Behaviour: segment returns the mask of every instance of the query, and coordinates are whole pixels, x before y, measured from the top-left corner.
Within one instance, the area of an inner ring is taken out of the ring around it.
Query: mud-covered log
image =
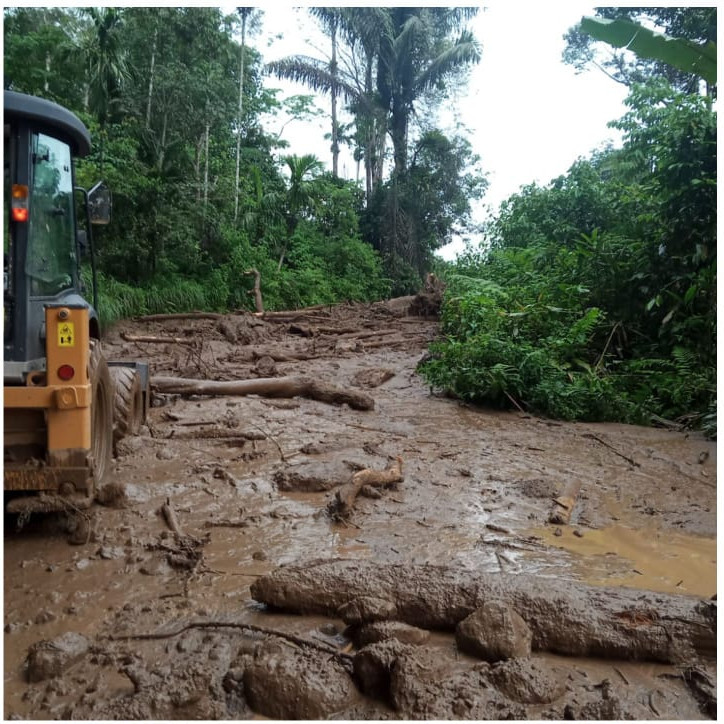
[[[335,405],[348,404],[352,409],[363,410],[374,410],[374,400],[367,395],[334,387],[306,377],[261,378],[252,380],[232,381],[212,381],[160,376],[151,377],[151,386],[158,391],[168,393],[219,396],[236,396],[257,395],[265,397],[279,397],[288,398],[300,396]]]
[[[285,567],[257,580],[251,587],[252,597],[278,609],[335,616],[343,608],[362,596],[389,602],[387,618],[425,628],[449,630],[487,602],[511,606],[532,630],[532,649],[574,656],[591,656],[676,663],[689,660],[696,655],[716,657],[716,604],[694,597],[622,588],[597,587],[571,581],[522,575],[476,574],[468,570],[434,566],[381,565],[366,561],[319,561],[304,567]]]
[[[263,301],[260,286],[260,280],[261,274],[256,268],[252,268],[242,273],[245,275],[254,275],[254,284],[253,289],[248,292],[254,296],[255,304],[255,309],[257,314],[263,314],[264,310]]]
[[[184,537],[184,534],[181,528],[174,510],[169,500],[161,506],[161,512],[165,520],[172,532],[173,532],[180,537]]]
[[[135,321],[149,322],[156,321],[179,320],[197,320],[199,319],[214,320],[222,319],[224,315],[220,313],[202,312],[189,312],[185,313],[178,313],[156,314],[142,316],[134,318]]]
[[[384,470],[363,469],[355,473],[350,481],[341,486],[336,492],[330,507],[330,513],[340,518],[344,518],[348,516],[361,489],[367,486],[378,487],[388,485],[402,481],[402,459],[398,457]]]
[[[555,524],[563,524],[567,525],[570,521],[571,515],[578,495],[580,491],[581,485],[580,480],[574,479],[568,483],[561,495],[554,499],[554,504],[549,514],[548,522]]]
[[[199,340],[194,338],[183,338],[168,336],[138,335],[134,335],[123,332],[120,335],[123,340],[129,342],[160,344],[177,344],[195,346],[199,344]]]
[[[255,361],[264,357],[269,357],[276,362],[288,362],[307,361],[318,358],[316,355],[300,352],[280,352],[271,348],[256,347],[252,352],[252,359]]]

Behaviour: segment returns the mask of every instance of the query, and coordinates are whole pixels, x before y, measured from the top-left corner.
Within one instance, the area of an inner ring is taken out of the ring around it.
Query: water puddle
[[[548,545],[573,553],[572,569],[583,581],[597,585],[624,586],[662,592],[695,595],[710,597],[716,593],[716,539],[686,535],[656,528],[635,529],[618,525],[600,529],[586,529],[581,537],[575,536],[571,528],[564,528],[562,536],[554,536],[554,526],[531,531]]]

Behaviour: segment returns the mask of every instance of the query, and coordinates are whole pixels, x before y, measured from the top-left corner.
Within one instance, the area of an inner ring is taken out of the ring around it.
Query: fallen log
[[[553,507],[548,518],[548,523],[567,525],[570,521],[571,514],[581,487],[580,480],[574,479],[567,484],[561,495],[554,499]]]
[[[267,318],[283,317],[291,315],[304,315],[311,312],[317,312],[323,310],[331,310],[333,305],[327,304],[322,304],[318,305],[315,305],[308,307],[290,310],[266,311],[263,316]]]
[[[378,602],[376,619],[401,621],[422,628],[450,630],[487,602],[509,606],[520,615],[532,631],[532,650],[575,656],[585,656],[680,663],[699,656],[715,658],[716,654],[716,603],[694,597],[622,588],[596,587],[576,582],[521,575],[479,574],[468,570],[428,565],[383,565],[368,561],[319,561],[307,566],[287,566],[259,579],[251,587],[252,596],[258,601],[279,609],[301,613],[336,616],[360,599]]]
[[[363,349],[367,350],[387,347],[391,347],[399,345],[409,346],[413,343],[421,343],[427,341],[424,335],[415,334],[415,335],[393,339],[381,340],[373,342],[367,342],[363,343]]]
[[[200,340],[192,338],[185,338],[161,336],[139,335],[134,335],[123,332],[120,335],[123,340],[128,342],[147,343],[170,344],[177,344],[194,346],[198,345]]]
[[[307,353],[295,352],[284,353],[263,348],[255,348],[252,352],[252,359],[255,361],[264,357],[269,357],[276,362],[285,362],[308,361],[316,358],[316,356]]]
[[[582,437],[589,439],[595,440],[609,449],[616,455],[627,461],[631,465],[635,467],[640,467],[639,463],[633,459],[620,452],[614,447],[610,444],[596,435],[592,433],[583,433]]]
[[[172,532],[182,539],[185,535],[180,527],[178,520],[168,498],[166,502],[161,507],[161,512],[167,524]]]
[[[386,469],[381,471],[370,469],[360,470],[354,474],[351,480],[340,487],[336,492],[328,507],[329,514],[338,519],[346,519],[351,512],[355,501],[361,490],[366,486],[379,487],[403,481],[402,468],[402,459],[398,457]]]
[[[282,397],[289,398],[299,396],[331,404],[348,404],[351,408],[359,410],[374,410],[374,400],[365,394],[344,390],[304,377],[261,378],[253,380],[231,381],[213,381],[159,376],[151,377],[151,386],[160,392],[192,395],[235,396],[258,395],[264,397]]]
[[[175,313],[157,314],[141,316],[134,318],[135,321],[156,321],[177,320],[204,319],[217,320],[223,318],[224,315],[219,313],[199,312],[189,312],[185,313]]]

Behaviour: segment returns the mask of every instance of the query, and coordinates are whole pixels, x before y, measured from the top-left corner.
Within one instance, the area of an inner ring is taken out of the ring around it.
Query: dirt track
[[[341,616],[272,611],[251,598],[250,585],[280,567],[337,559],[370,563],[445,566],[460,576],[534,574],[563,594],[567,580],[693,597],[716,616],[716,566],[716,446],[695,433],[607,424],[564,424],[517,413],[488,412],[431,394],[414,370],[438,328],[435,321],[407,315],[409,299],[373,305],[315,309],[303,315],[127,322],[111,331],[104,343],[109,358],[149,359],[154,375],[229,381],[302,375],[374,399],[374,410],[358,410],[309,398],[217,397],[158,394],[143,434],[120,441],[112,477],[90,516],[33,516],[19,532],[11,518],[5,520],[5,718],[86,719],[346,718],[484,718],[695,719],[716,717],[715,661],[696,656],[670,663],[596,659],[541,651],[495,664],[460,650],[453,632],[384,622],[388,629],[346,628]],[[363,488],[346,516],[334,517],[334,493],[360,470],[381,471],[400,457],[403,482]],[[547,523],[554,501],[574,482],[581,483],[569,525]],[[135,337],[176,337],[176,342],[126,341]],[[175,534],[161,511],[163,504],[180,530]]]

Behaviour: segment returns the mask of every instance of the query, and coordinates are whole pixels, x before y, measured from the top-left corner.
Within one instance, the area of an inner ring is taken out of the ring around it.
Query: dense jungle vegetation
[[[254,44],[262,11],[245,7],[226,17],[218,8],[6,8],[4,16],[4,87],[53,99],[74,110],[92,131],[94,153],[79,164],[79,182],[87,186],[104,177],[114,193],[114,222],[97,237],[102,317],[107,321],[137,314],[175,310],[252,308],[250,268],[260,270],[265,304],[269,309],[348,300],[370,300],[417,291],[425,274],[433,268],[447,283],[441,338],[421,369],[431,385],[465,399],[568,419],[641,421],[686,420],[716,434],[716,84],[690,69],[611,49],[577,27],[569,30],[563,61],[580,68],[594,64],[629,88],[626,115],[610,123],[623,132],[623,147],[597,149],[545,186],[529,185],[503,203],[495,217],[476,230],[471,219],[472,204],[486,192],[484,170],[468,139],[436,127],[430,119],[484,52],[466,26],[476,8],[309,8],[328,40],[327,57],[289,57],[265,66]],[[310,109],[310,94],[279,101],[274,78],[292,79],[330,101],[331,172],[314,155],[286,155],[284,140],[268,131],[261,120],[284,107],[302,116]],[[716,8],[599,8],[598,17],[639,22],[694,44],[716,44]],[[437,260],[434,252],[465,231],[478,239],[454,264]],[[341,144],[348,144],[364,173],[360,184],[339,178],[337,167]],[[351,115],[352,123],[339,122],[341,107]]]

